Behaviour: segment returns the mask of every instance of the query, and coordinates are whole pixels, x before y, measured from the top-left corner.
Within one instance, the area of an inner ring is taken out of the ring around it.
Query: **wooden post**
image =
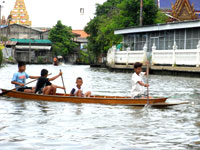
[[[30,65],[31,63],[31,27],[29,27],[29,59],[28,60]]]

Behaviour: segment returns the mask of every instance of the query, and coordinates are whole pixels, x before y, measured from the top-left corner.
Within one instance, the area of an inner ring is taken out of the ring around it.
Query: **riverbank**
[[[199,77],[200,75],[200,68],[198,67],[180,67],[164,66],[151,66],[150,71],[151,74],[158,75],[168,75],[177,76],[192,77]]]
[[[174,67],[170,66],[151,66],[150,69],[150,74],[157,75],[168,75],[175,76],[192,77],[199,77],[200,75],[200,68],[198,67],[186,67],[178,66]],[[109,71],[122,72],[133,72],[133,65],[127,65],[129,66],[121,65],[116,65],[112,67],[107,67]],[[143,70],[146,70],[146,66],[145,67],[144,65]]]

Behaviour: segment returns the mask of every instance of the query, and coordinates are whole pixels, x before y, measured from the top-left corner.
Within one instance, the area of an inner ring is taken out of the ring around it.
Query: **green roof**
[[[49,40],[45,40],[41,39],[43,40],[39,39],[10,39],[10,41],[14,41],[20,43],[34,43],[47,44],[51,44],[53,43]]]

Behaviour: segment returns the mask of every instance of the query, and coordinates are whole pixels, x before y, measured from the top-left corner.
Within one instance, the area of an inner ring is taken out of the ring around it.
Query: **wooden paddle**
[[[149,62],[147,61],[146,71],[147,83],[148,85],[149,83]],[[147,87],[147,105],[149,105],[149,87]]]
[[[14,90],[16,90],[16,88],[9,90],[0,94],[0,96],[2,96]],[[23,85],[25,86],[38,80],[39,79],[34,79],[36,80],[33,80]],[[48,76],[52,74],[51,72],[49,75],[48,73]]]
[[[62,74],[61,76],[63,87],[65,87],[64,82]],[[66,96],[66,89],[64,89],[64,92]],[[61,70],[60,68],[60,72],[63,72]]]

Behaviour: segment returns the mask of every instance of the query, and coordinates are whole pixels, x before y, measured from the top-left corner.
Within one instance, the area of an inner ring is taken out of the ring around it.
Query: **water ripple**
[[[190,101],[190,104],[176,106],[165,109],[135,107],[129,106],[115,106],[92,104],[77,104],[65,103],[29,101],[12,98],[1,97],[0,106],[0,147],[4,150],[36,150],[34,149],[52,150],[56,149],[63,150],[78,150],[82,149],[93,150],[111,150],[115,149],[122,150],[153,150],[157,149],[161,150],[172,149],[176,150],[193,149],[200,149],[200,100],[200,91],[199,87],[200,83],[200,78],[191,78],[164,76],[155,76],[150,76],[150,91],[151,95],[161,96],[165,96],[169,97],[169,101]],[[89,68],[89,66],[75,66],[67,65],[56,67],[49,65],[27,65],[27,72],[33,75],[38,75],[41,69],[46,68],[54,75],[58,74],[60,68],[62,69],[67,91],[68,93],[74,87],[76,77],[81,76],[84,80],[84,85],[85,89],[90,90],[97,95],[116,95],[125,96],[130,95],[131,85],[131,73],[116,73],[103,69]],[[1,87],[9,89],[14,88],[10,83],[13,73],[17,71],[17,65],[8,65],[0,70]],[[61,79],[58,79],[52,83],[59,85],[63,85]],[[32,86],[36,85],[33,82]],[[61,89],[59,92],[63,92]]]

